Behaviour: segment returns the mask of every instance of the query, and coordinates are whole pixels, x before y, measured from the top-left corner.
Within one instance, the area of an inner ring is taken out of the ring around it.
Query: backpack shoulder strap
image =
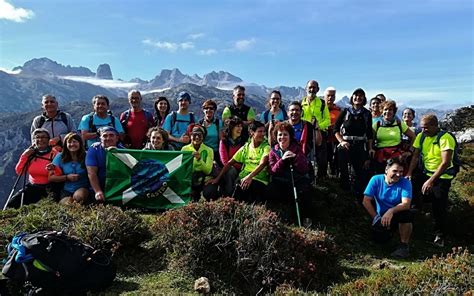
[[[111,114],[109,114],[112,125],[112,127],[116,128],[115,123],[115,117]]]
[[[268,118],[270,111],[271,110],[268,110],[264,111],[263,115],[263,119],[264,123],[266,123],[270,120]]]
[[[89,131],[92,132],[96,132],[97,130],[94,124],[93,125],[93,120],[94,112],[91,112],[89,115]]]
[[[129,119],[130,113],[130,109],[127,109],[127,110],[123,112],[123,116],[121,116],[120,121],[120,122],[125,130],[126,127]]]
[[[67,128],[68,124],[68,121],[66,113],[62,111],[59,111],[59,113],[61,120],[65,125]]]
[[[322,118],[324,115],[324,111],[326,104],[325,100],[321,99],[320,98],[321,104],[320,111],[321,113]]]
[[[172,111],[171,114],[171,128],[173,128],[177,120],[177,113],[176,111]]]
[[[37,128],[41,128],[44,124],[46,120],[45,116],[44,115],[43,113],[40,117]]]
[[[192,112],[189,113],[190,119],[190,124],[195,123],[195,120],[194,113]]]

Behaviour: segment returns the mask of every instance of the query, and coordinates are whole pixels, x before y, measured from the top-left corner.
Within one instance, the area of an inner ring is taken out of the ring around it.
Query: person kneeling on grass
[[[264,124],[258,121],[253,121],[249,126],[250,140],[235,153],[230,161],[225,164],[217,177],[208,181],[208,184],[218,184],[223,175],[236,163],[242,164],[242,167],[233,196],[240,200],[248,202],[261,202],[265,201],[266,192],[269,181],[269,175],[266,169],[270,147],[265,139],[265,128]]]
[[[387,242],[390,238],[392,233],[398,225],[401,244],[391,255],[398,258],[405,258],[409,256],[409,241],[412,233],[413,215],[410,211],[410,206],[412,195],[412,186],[410,180],[403,178],[403,164],[397,159],[388,159],[384,174],[376,175],[372,177],[364,193],[363,205],[372,218],[372,228],[373,236],[375,241],[381,243]],[[375,200],[376,210],[373,205],[373,200]]]

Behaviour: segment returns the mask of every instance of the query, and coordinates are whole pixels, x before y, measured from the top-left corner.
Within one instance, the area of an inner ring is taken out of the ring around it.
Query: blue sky
[[[201,1],[81,0],[62,1],[58,0],[0,0],[0,67],[10,69],[32,58],[47,57],[66,65],[85,66],[94,71],[101,62],[110,64],[114,77],[126,80],[138,77],[149,81],[163,69],[179,68],[183,73],[203,75],[213,70],[225,70],[247,81],[270,86],[303,86],[309,78],[318,80],[322,88],[333,86],[338,89],[338,97],[347,94],[357,87],[366,89],[369,97],[381,92],[398,101],[432,106],[451,103],[474,104],[473,84],[474,78],[474,2],[470,0],[398,0],[352,1],[348,0],[280,1]]]

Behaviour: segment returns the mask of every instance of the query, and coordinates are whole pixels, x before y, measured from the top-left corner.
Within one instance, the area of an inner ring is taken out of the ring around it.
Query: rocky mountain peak
[[[97,69],[96,78],[112,80],[113,78],[110,66],[107,64],[100,64]]]
[[[65,66],[45,57],[41,58],[36,58],[28,61],[22,66],[22,70],[21,74],[26,75],[30,75],[39,76],[44,75],[67,76],[94,76],[94,73],[85,67],[73,67],[69,65]]]

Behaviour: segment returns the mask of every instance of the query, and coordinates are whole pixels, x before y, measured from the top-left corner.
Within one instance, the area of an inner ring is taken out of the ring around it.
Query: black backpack
[[[50,121],[55,120],[48,117],[44,114],[42,114],[39,120],[38,124],[38,128],[41,128],[44,124],[46,121]],[[58,111],[60,116],[61,121],[65,124],[66,128],[68,125],[68,121],[66,113],[62,112],[63,111]]]
[[[95,113],[96,112],[91,112],[89,115],[89,120],[88,124],[89,128],[89,132],[97,132],[97,128],[95,124],[94,126],[93,119],[93,117]],[[117,128],[115,126],[115,118],[112,114],[111,111],[108,111],[108,115],[110,118],[111,125],[113,128]]]
[[[7,261],[2,270],[3,276],[20,283],[29,282],[36,287],[42,288],[54,294],[60,293],[73,294],[106,288],[112,283],[115,277],[115,269],[111,263],[111,256],[84,243],[77,239],[55,231],[42,231],[29,234],[23,233],[15,236],[7,247],[8,251]]]
[[[455,146],[453,152],[452,167],[446,169],[443,173],[455,177],[460,170],[461,167],[463,167],[462,162],[459,157],[460,147],[454,135],[448,131],[440,130],[437,134],[435,141],[431,144],[440,146],[440,138],[447,133],[452,136],[455,142]],[[423,173],[430,172],[426,170],[423,161],[423,155],[422,151],[423,147],[423,143],[426,137],[426,135],[422,132],[420,140],[420,150],[419,167],[422,169]],[[434,173],[433,171],[429,173]]]
[[[371,115],[368,110],[364,110],[358,114],[353,114],[348,107],[342,112],[346,112],[343,122],[341,126],[340,131],[341,135],[346,136],[366,136],[367,124]],[[356,132],[360,130],[360,134]]]

